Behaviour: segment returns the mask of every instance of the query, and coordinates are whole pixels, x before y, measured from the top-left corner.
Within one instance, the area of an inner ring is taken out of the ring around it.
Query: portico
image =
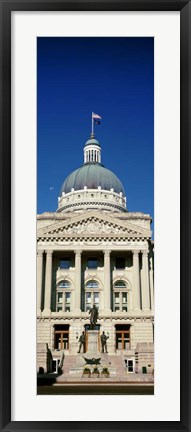
[[[68,268],[60,268],[60,262],[63,255],[66,259],[69,252],[71,255],[71,250],[54,249],[39,249],[37,255],[38,276],[37,283],[37,311],[45,316],[57,312],[53,308],[51,294],[53,289],[52,266],[54,260],[54,269],[56,273],[56,284],[62,278],[70,280],[75,287],[72,312],[78,315],[85,311],[85,305],[83,308],[83,301],[82,296],[85,290],[86,283],[91,280],[98,281],[99,288],[95,285],[101,294],[100,299],[102,313],[106,316],[110,316],[113,309],[112,291],[117,280],[124,280],[127,284],[127,288],[129,292],[134,288],[133,297],[129,305],[128,310],[139,312],[146,310],[152,310],[153,304],[153,268],[149,269],[148,254],[148,250],[130,249],[122,247],[115,249],[90,249],[83,248],[74,250],[71,256],[71,260],[68,264]],[[92,254],[95,261],[92,269],[91,264],[88,265],[88,257],[92,258]],[[119,255],[121,258],[121,268],[116,268],[116,264]],[[45,274],[44,285],[43,284],[43,273]]]

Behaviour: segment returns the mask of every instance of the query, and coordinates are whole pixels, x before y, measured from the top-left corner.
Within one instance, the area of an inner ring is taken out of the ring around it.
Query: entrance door
[[[60,361],[59,359],[53,359],[52,362],[52,372],[54,373],[58,373],[58,369]]]
[[[133,365],[133,360],[128,360],[127,363],[127,368],[128,372],[133,372],[133,368],[134,370]]]
[[[69,325],[60,325],[56,326],[55,324],[54,344],[54,348],[56,349],[63,350],[69,350]]]
[[[130,325],[116,325],[116,350],[129,350],[130,348]]]

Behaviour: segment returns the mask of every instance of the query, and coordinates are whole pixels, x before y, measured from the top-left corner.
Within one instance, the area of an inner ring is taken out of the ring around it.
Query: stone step
[[[110,368],[112,375],[112,371],[117,371],[114,373],[118,376],[119,375],[126,375],[126,369],[124,364],[123,357],[122,355],[112,355],[112,356],[105,353],[103,354],[100,353],[101,359],[101,364],[97,366],[100,368],[107,366]],[[82,353],[78,355],[69,355],[65,356],[63,363],[62,372],[62,376],[65,377],[69,375],[70,371],[80,367],[82,368],[85,366],[85,362],[83,358],[84,357],[86,357],[86,353],[84,354]]]
[[[76,362],[77,356],[73,355],[69,355],[65,356],[65,357],[63,361],[62,371],[64,375],[68,375],[70,369],[75,366]]]

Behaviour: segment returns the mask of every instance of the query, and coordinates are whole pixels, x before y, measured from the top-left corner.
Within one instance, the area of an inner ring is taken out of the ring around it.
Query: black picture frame
[[[25,0],[19,1],[0,0],[1,57],[0,62],[1,69],[0,82],[0,107],[1,129],[0,149],[1,177],[0,187],[1,205],[0,219],[1,235],[0,262],[1,287],[0,292],[0,413],[0,431],[51,431],[62,430],[66,431],[101,430],[118,430],[139,431],[144,430],[165,431],[169,430],[176,431],[182,430],[191,431],[191,423],[190,395],[191,387],[191,372],[190,363],[191,359],[190,328],[190,274],[191,270],[190,257],[191,232],[190,227],[190,197],[191,175],[189,171],[191,157],[190,145],[191,120],[190,115],[191,91],[191,1],[183,0],[106,0],[102,1],[98,0],[72,0],[68,1],[64,0]],[[180,117],[181,127],[180,165],[181,171],[181,271],[181,300],[180,304],[181,320],[180,336],[181,340],[181,367],[180,371],[181,381],[180,391],[181,405],[180,409],[181,413],[179,422],[170,421],[142,422],[99,422],[54,422],[20,421],[15,422],[11,421],[11,293],[11,11],[66,11],[68,10],[89,11],[180,11],[181,75],[181,113]]]

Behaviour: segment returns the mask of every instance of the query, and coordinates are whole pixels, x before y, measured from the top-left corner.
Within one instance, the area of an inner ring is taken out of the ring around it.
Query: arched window
[[[70,311],[71,303],[71,291],[70,293],[71,288],[71,284],[68,280],[64,280],[60,282],[59,281],[56,292],[56,309],[58,312],[61,311],[68,312]]]
[[[128,296],[127,285],[125,281],[120,280],[120,281],[115,282],[113,288],[113,311],[118,312],[116,311],[123,312],[127,312],[128,310]]]
[[[60,282],[58,286],[58,288],[70,288],[71,286],[70,282],[66,280],[64,280]]]
[[[99,308],[99,285],[97,281],[93,280],[89,281],[88,281],[85,286],[85,311],[89,311],[93,306],[95,304],[98,310]]]
[[[120,280],[121,281],[117,281],[114,285],[115,288],[126,288],[126,283],[125,282]]]
[[[98,288],[98,286],[99,286],[97,281],[91,280],[93,281],[89,281],[86,285],[87,288]]]

